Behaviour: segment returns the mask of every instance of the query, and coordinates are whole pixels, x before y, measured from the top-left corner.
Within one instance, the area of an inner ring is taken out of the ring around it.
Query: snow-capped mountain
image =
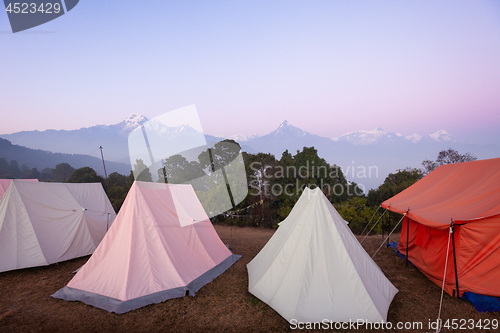
[[[306,147],[315,147],[319,155],[330,163],[341,166],[348,179],[363,185],[366,189],[375,188],[384,180],[388,173],[409,167],[421,167],[421,162],[426,159],[435,159],[439,151],[450,148],[455,149],[462,153],[469,152],[481,158],[500,157],[500,145],[477,145],[460,143],[448,132],[443,130],[423,136],[416,134],[405,136],[398,133],[387,132],[380,128],[372,130],[357,130],[332,139],[306,132],[284,120],[275,130],[266,135],[238,136],[228,137],[240,143],[244,151],[254,154],[260,152],[274,154],[278,160],[287,149],[292,155]],[[99,146],[103,146],[104,157],[109,161],[121,162],[130,165],[128,142],[128,135],[140,125],[145,125],[146,129],[158,134],[158,140],[172,140],[168,142],[183,142],[198,139],[203,134],[185,124],[175,127],[169,127],[154,120],[149,121],[144,115],[132,114],[121,122],[113,125],[100,125],[69,131],[62,130],[30,131],[21,132],[0,136],[16,145],[58,153],[82,154],[100,157]],[[205,135],[205,141],[211,145],[225,138]],[[155,139],[153,134],[150,140]],[[182,148],[180,143],[177,148]]]
[[[368,131],[366,130],[357,130],[332,139],[333,141],[338,142],[348,142],[357,145],[369,145],[381,140],[386,140],[397,139],[402,138],[402,135],[398,133],[394,133],[386,132],[381,128],[376,128],[378,129]]]
[[[414,143],[416,143],[423,137],[421,136],[420,135],[415,133],[415,134],[410,135],[406,136],[405,135],[405,139]]]
[[[281,135],[285,135],[297,137],[303,137],[310,134],[300,129],[289,124],[287,120],[286,119],[282,121],[282,122],[277,129],[267,135],[270,135],[276,137],[280,136]]]
[[[0,137],[9,140],[13,144],[35,149],[39,149],[56,153],[79,154],[90,154],[97,156],[96,151],[102,145],[104,156],[107,160],[127,163],[128,149],[127,137],[129,133],[142,124],[149,120],[141,114],[131,114],[119,123],[111,125],[99,125],[73,130],[24,131],[5,135],[0,135]]]
[[[178,126],[167,126],[159,120],[151,119],[145,126],[147,133],[155,133],[157,136],[167,140],[170,139],[180,137],[191,134],[201,134],[193,128],[187,124],[181,124]]]
[[[114,125],[115,126],[120,127],[122,131],[126,132],[130,132],[139,126],[143,124],[148,121],[148,118],[140,114],[135,113],[131,113],[125,120],[118,124]]]
[[[148,120],[144,115],[133,113],[119,123],[111,125],[100,125],[68,131],[64,130],[27,131],[4,135],[0,135],[0,137],[9,140],[13,144],[35,149],[39,149],[56,153],[79,154],[91,154],[96,157],[100,157],[99,147],[102,146],[105,159],[130,165],[128,139],[129,134],[139,126],[144,125],[149,134],[150,144],[162,142],[166,142],[183,150],[182,144],[188,145],[192,142],[201,143],[204,139],[208,143],[218,142],[224,139],[202,134],[186,124],[173,127],[167,126],[157,119]]]
[[[457,143],[458,141],[457,139],[445,130],[440,130],[428,136],[438,142],[446,142]]]
[[[233,140],[239,142],[243,142],[247,141],[260,137],[261,135],[255,133],[249,136],[238,134],[229,136],[219,135],[219,137],[224,137],[224,138]]]
[[[258,152],[271,153],[279,160],[286,149],[293,155],[304,148],[314,146],[320,156],[330,163],[340,166],[348,180],[353,181],[360,185],[365,189],[375,188],[382,183],[388,174],[407,167],[420,168],[423,160],[436,158],[439,151],[450,148],[455,149],[462,153],[469,152],[475,155],[480,159],[496,157],[500,157],[500,146],[494,145],[483,145],[461,144],[447,131],[438,131],[429,135],[420,136],[419,134],[404,136],[399,133],[387,132],[380,128],[373,130],[357,130],[332,139],[311,134],[291,125],[287,121],[283,121],[277,129],[268,134],[255,139],[246,141],[245,145],[252,148]]]
[[[277,129],[268,134],[246,141],[245,146],[250,148],[257,152],[269,152],[274,154],[279,159],[284,151],[288,149],[290,152],[294,152],[298,149],[302,149],[304,147],[326,147],[331,143],[330,139],[311,134],[302,130],[301,129],[289,124],[287,120],[284,120],[278,127]]]
[[[445,142],[454,143],[458,143],[457,139],[445,130],[440,130],[434,133],[428,135],[422,136],[416,133],[412,135],[404,136],[399,133],[387,132],[380,128],[372,130],[358,130],[347,133],[339,137],[331,138],[335,142],[347,142],[356,145],[370,145],[379,142],[392,142],[404,140],[414,143],[419,143],[422,139],[428,143],[432,142],[447,143]]]

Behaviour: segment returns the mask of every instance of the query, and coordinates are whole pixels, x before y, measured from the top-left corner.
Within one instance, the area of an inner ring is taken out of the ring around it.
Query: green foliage
[[[22,174],[22,172],[16,160],[11,160],[9,164],[9,162],[7,162],[6,158],[0,158],[0,177],[5,179],[9,179],[20,178]]]
[[[387,176],[383,184],[380,185],[377,189],[373,189],[369,191],[368,195],[367,206],[379,206],[381,203],[399,193],[415,183],[423,177],[423,174],[421,170],[416,168],[409,168],[402,170],[398,170],[395,174],[392,173]]]
[[[109,175],[108,179],[108,183],[109,187],[108,196],[113,207],[117,213],[118,213],[123,203],[134,180],[132,173],[132,178],[114,172]]]
[[[379,205],[384,201],[404,190],[423,177],[427,171],[440,165],[477,159],[469,153],[462,155],[451,149],[440,152],[436,162],[424,160],[425,171],[409,168],[389,174],[383,183],[376,190],[370,190],[366,198],[356,183],[348,182],[341,169],[335,165],[331,165],[317,155],[317,150],[313,147],[305,147],[294,155],[286,150],[278,161],[272,154],[259,153],[255,154],[242,153],[246,171],[248,194],[236,208],[228,213],[217,216],[214,220],[237,226],[260,226],[276,228],[278,223],[288,216],[305,187],[319,187],[346,221],[353,232],[359,234],[365,227]],[[244,193],[236,192],[243,185],[237,183],[243,170],[238,169],[238,163],[231,163],[238,156],[240,149],[239,145],[230,139],[216,144],[213,148],[199,154],[198,161],[189,161],[181,155],[170,156],[165,162],[165,168],[157,170],[160,183],[164,180],[169,183],[188,183],[192,185],[207,211],[221,206],[221,201],[228,201],[226,181],[230,186],[234,199],[243,198]],[[72,182],[84,183],[91,182],[100,182],[104,185],[104,179],[88,166],[76,170],[66,163],[60,163],[54,169],[46,168],[40,172],[35,168],[30,169],[25,165],[19,166],[16,160],[8,161],[4,158],[0,158],[0,178],[36,178],[41,181]],[[114,208],[118,213],[136,176],[137,180],[153,182],[149,168],[139,158],[129,176],[121,175],[115,172],[109,175],[108,180],[109,189],[104,187]],[[377,233],[388,231],[399,219],[400,215],[387,212],[373,231]],[[375,223],[382,212],[379,212],[371,223]]]
[[[107,187],[105,179],[97,174],[96,171],[89,167],[85,167],[76,169],[68,180],[69,183],[93,183],[100,182],[105,190],[113,207],[117,213],[121,207],[134,180],[132,172],[130,176],[127,177],[116,172],[110,174],[107,181]]]
[[[93,183],[100,182],[103,186],[114,209],[118,212],[123,203],[134,180],[133,172],[128,176],[121,175],[116,172],[110,174],[108,178],[109,189],[107,188],[104,177],[97,175],[95,170],[89,167],[85,167],[77,169],[72,168],[69,164],[65,163],[58,164],[54,169],[46,168],[40,172],[37,168],[30,168],[25,165],[19,166],[16,160],[12,160],[10,163],[6,161],[6,158],[0,158],[0,178],[7,179],[11,178],[32,179],[36,179],[47,182],[52,181],[58,182],[81,183]]]
[[[229,165],[231,161],[235,159],[239,153],[241,149],[239,144],[233,140],[224,140],[215,144],[213,148],[203,152],[197,157],[200,163],[202,168],[213,166],[213,169],[216,170],[221,168],[221,166]]]
[[[53,169],[49,168],[44,168],[41,172],[40,174],[39,181],[48,182],[52,181],[54,180]]]
[[[9,162],[7,162],[6,158],[0,158],[0,178],[7,179],[14,179],[18,178],[25,179],[39,179],[41,174],[36,167],[31,169],[23,164],[20,168],[17,160],[12,160]]]
[[[355,183],[348,183],[341,169],[335,165],[331,165],[317,155],[317,150],[313,147],[304,147],[302,151],[298,151],[294,156],[286,150],[278,161],[273,155],[261,153],[255,154],[243,154],[247,173],[249,194],[246,198],[235,210],[235,215],[244,216],[249,220],[250,225],[257,226],[276,227],[277,223],[286,218],[306,187],[313,188],[319,187],[331,202],[342,202],[352,198],[365,197]]]
[[[81,167],[83,168],[76,169],[72,174],[67,181],[69,183],[100,183],[104,186],[105,186],[105,182],[104,178],[98,175],[97,174],[95,170],[89,167]]]
[[[276,200],[275,204],[277,208],[276,209],[276,213],[278,222],[283,220],[288,216],[291,211],[297,200],[298,199],[292,196],[288,196],[284,195],[285,196],[279,196]]]
[[[0,178],[5,179],[37,179],[41,181],[51,181],[55,180],[54,173],[57,168],[57,173],[59,181],[63,181],[62,178],[67,180],[74,170],[67,163],[56,165],[56,169],[46,168],[40,172],[37,168],[30,168],[23,164],[20,168],[17,160],[12,160],[9,162],[7,162],[6,158],[0,158]]]
[[[424,175],[426,175],[431,172],[439,166],[446,164],[451,164],[465,162],[477,160],[477,157],[476,157],[470,153],[459,154],[459,152],[449,148],[448,150],[444,150],[439,152],[437,158],[435,162],[430,160],[424,160],[422,163],[423,169],[422,171]]]
[[[73,173],[75,169],[72,167],[67,163],[61,163],[57,165],[56,166],[53,170],[54,181],[59,182],[65,182],[70,178]]]
[[[181,184],[185,183],[198,178],[204,176],[205,174],[200,164],[195,161],[189,162],[187,160],[184,156],[180,155],[173,155],[166,159],[164,163],[164,167],[157,170],[159,180],[158,181],[162,183]]]
[[[22,179],[40,179],[41,175],[37,168],[34,168],[30,169],[24,165],[22,166],[26,168],[23,169],[23,173],[21,176]]]
[[[377,209],[377,207],[370,207],[366,206],[367,198],[355,197],[347,200],[339,204],[336,204],[335,207],[344,220],[349,221],[349,226],[352,232],[356,234],[360,234],[370,220]],[[381,226],[379,225],[373,229],[376,232],[380,232]],[[373,220],[372,223],[376,223]]]
[[[136,159],[136,164],[134,164],[134,168],[133,173],[137,181],[153,182],[152,177],[152,176],[149,169],[144,163],[142,159]]]

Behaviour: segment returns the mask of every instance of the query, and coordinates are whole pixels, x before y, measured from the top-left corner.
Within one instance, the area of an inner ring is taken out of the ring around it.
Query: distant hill
[[[0,135],[0,138],[6,139],[14,144],[35,149],[40,149],[56,153],[77,154],[88,154],[103,145],[106,160],[115,161],[128,164],[128,134],[139,125],[147,121],[146,117],[136,114],[132,114],[119,124],[107,126],[105,125],[98,125],[90,127],[67,131],[67,130],[26,131],[10,134]]]
[[[101,146],[104,148],[104,156],[106,160],[122,163],[130,164],[128,144],[128,136],[134,129],[148,121],[148,118],[139,114],[131,114],[126,119],[119,123],[114,125],[100,125],[74,130],[56,130],[34,131],[24,131],[11,134],[0,135],[0,138],[6,139],[14,144],[34,149],[39,149],[56,153],[75,154],[87,155]],[[186,133],[194,130],[185,124],[178,127],[172,127],[162,126],[163,136],[166,140],[171,139],[175,141],[172,137],[179,136],[185,137]],[[205,134],[206,142],[214,143],[225,139]],[[245,147],[246,151],[256,153],[249,147]]]
[[[7,161],[16,160],[20,166],[24,164],[30,168],[36,167],[40,171],[46,168],[54,168],[57,164],[64,163],[68,163],[75,169],[87,166],[91,167],[99,174],[104,175],[102,160],[98,158],[87,155],[79,154],[74,154],[54,153],[42,150],[33,149],[13,144],[10,141],[0,138],[0,158],[5,157]],[[131,170],[130,164],[128,164],[106,161],[106,168],[108,175],[113,172],[117,172],[123,175],[129,175]]]

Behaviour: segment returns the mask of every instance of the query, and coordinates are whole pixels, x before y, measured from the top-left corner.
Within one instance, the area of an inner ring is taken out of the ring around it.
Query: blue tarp
[[[389,242],[387,246],[392,248],[395,249],[395,250],[398,255],[399,256],[403,258],[403,259],[407,259],[406,258],[397,248],[398,246],[398,242]]]
[[[400,252],[397,248],[398,246],[398,242],[389,242],[387,246],[392,248],[395,249],[396,253],[403,259],[406,260],[406,256]],[[411,262],[412,261],[408,261],[412,266],[416,268]]]
[[[487,312],[500,311],[500,298],[478,294],[470,292],[465,292],[461,298],[461,299],[465,300],[469,300],[474,306],[478,312]]]
[[[500,298],[496,297],[483,295],[470,292],[465,292],[461,298],[461,299],[465,300],[469,300],[474,306],[478,312],[487,312],[500,311]],[[399,242],[388,242],[388,247],[394,248],[397,254],[402,258],[406,260],[406,258],[397,248]]]

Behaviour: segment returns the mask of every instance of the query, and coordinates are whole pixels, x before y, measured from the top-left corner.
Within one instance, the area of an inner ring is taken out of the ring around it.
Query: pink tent
[[[10,185],[12,181],[12,179],[0,179],[0,200]],[[19,179],[17,180],[28,181],[33,181],[38,182],[38,179]]]
[[[232,254],[221,241],[206,214],[191,185],[178,185],[140,182],[136,181],[131,188],[123,205],[112,226],[90,259],[66,286],[55,293],[52,297],[73,301],[80,301],[111,312],[122,313],[172,298],[184,296],[188,293],[193,296],[200,288],[221,274],[242,256]]]

